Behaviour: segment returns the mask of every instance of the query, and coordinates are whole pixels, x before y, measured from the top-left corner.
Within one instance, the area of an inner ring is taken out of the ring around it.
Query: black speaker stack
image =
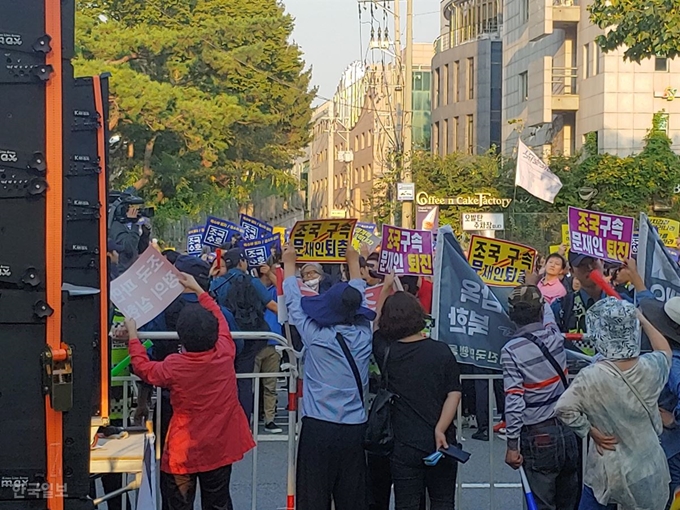
[[[108,345],[106,336],[108,301],[106,255],[108,78],[104,76],[75,79],[71,61],[74,49],[74,0],[0,0],[0,510],[38,509],[77,510],[92,508],[89,493],[90,428],[92,416],[107,414]]]

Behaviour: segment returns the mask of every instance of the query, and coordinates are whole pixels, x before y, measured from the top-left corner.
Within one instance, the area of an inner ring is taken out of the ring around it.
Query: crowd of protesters
[[[250,431],[254,420],[262,419],[265,432],[282,433],[276,422],[277,378],[263,379],[263,396],[253,395],[252,379],[236,379],[236,373],[280,372],[281,356],[274,340],[234,341],[231,331],[283,332],[278,321],[277,284],[282,286],[294,346],[303,352],[302,426],[297,448],[297,510],[388,510],[393,495],[396,510],[453,510],[458,463],[453,456],[434,456],[460,447],[456,439],[455,418],[458,407],[478,418],[475,439],[488,440],[489,432],[502,432],[507,442],[506,464],[516,469],[523,466],[539,510],[585,510],[598,509],[653,510],[667,508],[680,479],[680,355],[680,297],[661,304],[645,287],[633,260],[614,268],[604,267],[601,261],[579,254],[552,253],[508,298],[508,315],[518,328],[501,352],[503,382],[494,386],[501,422],[489,431],[488,381],[461,385],[460,374],[484,372],[458,363],[447,345],[431,340],[426,333],[432,306],[431,279],[377,274],[377,255],[348,249],[346,265],[298,264],[295,250],[289,247],[262,267],[250,270],[243,251],[234,242],[216,258],[207,253],[199,257],[162,252],[182,275],[183,295],[143,329],[150,331],[177,331],[179,341],[156,341],[149,352],[141,346],[133,320],[115,333],[128,338],[134,372],[142,381],[134,417],[141,422],[148,417],[152,386],[161,387],[162,500],[165,510],[192,509],[198,480],[204,509],[233,509],[229,489],[232,465],[255,445]],[[365,452],[371,360],[377,362],[380,386],[390,393],[391,447],[381,454]],[[135,257],[118,257],[126,249],[118,238],[109,240],[110,275],[115,278]],[[595,354],[569,383],[569,351]],[[623,299],[610,298],[591,276],[593,271],[603,273]],[[375,312],[367,307],[366,288],[383,284]],[[590,444],[582,476],[582,442],[586,439]],[[261,416],[253,416],[254,398],[262,398]],[[565,341],[564,333],[584,335],[579,341]]]

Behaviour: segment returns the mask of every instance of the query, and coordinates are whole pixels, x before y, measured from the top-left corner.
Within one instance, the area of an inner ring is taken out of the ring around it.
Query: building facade
[[[582,146],[588,133],[597,136],[599,151],[623,156],[640,151],[654,114],[663,110],[668,114],[668,132],[675,150],[680,150],[680,102],[674,98],[676,87],[680,87],[680,61],[654,57],[639,64],[624,61],[620,50],[604,54],[594,42],[602,32],[589,21],[588,0],[511,0],[504,3],[503,58],[503,101],[502,136],[504,153],[509,154],[516,148],[518,135],[538,152],[571,154]]]
[[[470,154],[484,153],[493,147],[499,148],[501,143],[502,67],[502,6],[500,0],[444,0],[441,4],[442,20],[441,35],[435,43],[435,54],[432,60],[432,152],[441,156],[454,152],[464,152]]]

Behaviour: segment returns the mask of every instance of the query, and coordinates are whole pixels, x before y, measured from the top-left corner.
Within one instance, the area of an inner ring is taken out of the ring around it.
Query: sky
[[[312,83],[319,88],[316,104],[333,95],[345,68],[355,60],[363,60],[367,53],[367,47],[370,34],[370,11],[366,11],[362,14],[363,28],[360,33],[358,0],[283,0],[286,9],[295,19],[295,28],[292,40],[301,47],[307,67],[312,66]],[[414,0],[414,42],[425,42],[432,43],[439,36],[439,0]],[[402,42],[404,37],[405,28],[406,1],[402,0],[400,5],[402,21]],[[389,20],[390,34],[393,34],[393,21]],[[382,14],[375,17],[382,21]]]

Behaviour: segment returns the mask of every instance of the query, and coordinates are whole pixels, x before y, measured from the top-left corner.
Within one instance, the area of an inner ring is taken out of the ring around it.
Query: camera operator
[[[112,219],[108,238],[112,240],[122,249],[119,253],[118,270],[119,274],[125,272],[149,246],[151,231],[151,226],[146,209],[142,209],[143,203],[142,199],[128,193],[122,193],[113,203]]]

